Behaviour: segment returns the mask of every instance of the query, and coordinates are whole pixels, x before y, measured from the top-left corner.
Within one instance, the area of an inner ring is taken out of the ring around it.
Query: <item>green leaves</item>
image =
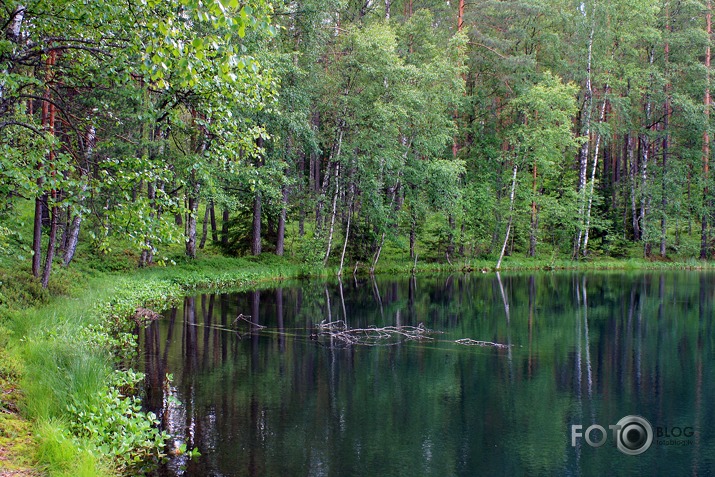
[[[67,410],[73,417],[72,429],[79,436],[88,438],[101,454],[125,473],[138,471],[163,457],[162,449],[169,437],[166,433],[158,430],[159,421],[152,412],[143,412],[140,398],[135,396],[122,394],[122,390],[133,390],[143,379],[143,374],[129,371],[114,371],[107,388],[92,401],[77,401],[67,405]]]

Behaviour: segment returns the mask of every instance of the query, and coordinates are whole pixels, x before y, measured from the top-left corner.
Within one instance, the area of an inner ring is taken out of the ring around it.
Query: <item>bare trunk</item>
[[[199,244],[199,248],[202,249],[205,247],[206,239],[207,241],[210,210],[210,208],[207,204],[205,211],[202,227],[202,236]]]
[[[601,137],[601,135],[597,133],[594,151],[594,155],[593,166],[590,181],[590,187],[585,219],[585,228],[583,244],[581,252],[585,256],[587,252],[587,247],[589,238],[590,224],[590,220],[593,198],[594,194],[595,180],[598,162],[599,149]],[[599,122],[603,122],[605,118],[605,113],[607,101],[604,97],[602,108],[600,113]],[[608,86],[606,86],[605,91],[608,92]]]
[[[341,277],[342,273],[345,255],[348,242],[349,238],[351,221],[353,212],[353,208],[351,204],[348,214],[347,223],[344,241],[341,257],[340,265],[338,273],[338,276]]]
[[[11,19],[7,25],[6,31],[5,31],[7,39],[12,42],[17,43],[21,40],[21,29],[24,17],[26,11],[26,7],[22,5],[17,5],[13,11]]]
[[[458,13],[458,21],[457,23],[458,31],[462,32],[464,22],[465,0],[459,0]]]
[[[41,196],[35,199],[34,225],[33,240],[33,255],[32,270],[33,276],[39,278],[41,273],[42,241],[42,218],[43,204]],[[42,179],[38,177],[38,185],[42,185]]]
[[[335,176],[334,174],[335,189],[333,197],[332,210],[330,226],[327,247],[323,263],[324,267],[327,263],[329,258],[332,245],[332,241],[334,230],[334,226],[336,217],[337,205],[337,201],[339,193],[339,163],[335,163]]]
[[[644,231],[648,232],[649,228],[648,226],[650,203],[650,191],[648,185],[648,168],[649,164],[651,143],[647,133],[643,133],[641,141],[642,152],[641,171],[641,190],[640,219],[641,239],[644,239],[644,256],[650,256],[651,245],[650,240],[650,233],[643,234]],[[649,92],[646,96],[645,113],[645,126],[649,127],[651,123],[652,111],[652,105]],[[654,64],[655,46],[650,50],[649,61],[650,66]],[[651,82],[653,78],[651,74]]]
[[[286,216],[287,212],[288,198],[288,188],[284,185],[282,189],[282,205],[280,214],[279,218],[277,234],[276,251],[276,255],[283,256],[284,252],[285,232]]]
[[[194,177],[194,183],[191,188],[190,194],[188,198],[188,210],[186,222],[186,233],[187,237],[186,246],[186,254],[191,258],[196,258],[196,228],[197,222],[196,218],[198,209],[199,197],[199,186]]]
[[[76,250],[80,229],[82,218],[81,214],[76,214],[73,218],[68,230],[67,243],[64,253],[63,262],[63,266],[68,266],[72,260]]]
[[[209,202],[210,221],[212,236],[212,240],[215,244],[219,242],[217,226],[214,202],[213,199]]]
[[[712,32],[712,20],[711,1],[708,0],[706,18],[708,43],[706,48],[705,63],[706,71],[705,110],[705,114],[706,118],[703,136],[703,165],[704,179],[706,184],[703,192],[704,202],[703,204],[704,208],[702,215],[701,243],[700,258],[704,260],[708,257],[709,253],[708,226],[708,218],[710,202],[709,199],[709,190],[707,184],[709,177],[709,159],[710,151],[709,128],[710,105],[711,101],[710,92],[710,81],[711,49],[710,44]]]
[[[537,163],[535,159],[533,166],[532,177],[532,197],[531,210],[530,233],[530,244],[528,256],[534,258],[537,240],[536,237],[538,223],[536,197],[537,191]]]
[[[56,243],[57,221],[57,190],[53,188],[50,194],[52,203],[49,239],[41,281],[43,289],[48,287],[52,263],[54,258]],[[47,124],[48,132],[51,136],[55,136],[55,105],[51,103],[47,105]],[[53,181],[56,175],[55,163],[55,152],[50,149],[48,163]],[[52,50],[47,60],[48,72],[47,71],[48,78],[52,78],[50,70],[54,67],[56,60],[56,50]],[[48,86],[46,93],[46,99],[50,95]],[[45,100],[45,105],[49,102]]]
[[[52,263],[55,254],[57,223],[57,207],[53,205],[51,212],[51,220],[48,245],[46,254],[44,267],[41,281],[43,289],[48,287]],[[53,190],[53,204],[56,199],[56,195]]]
[[[510,235],[510,231],[512,224],[515,193],[517,171],[518,167],[515,161],[513,168],[512,183],[510,198],[510,208],[509,215],[505,237],[498,261],[495,268],[498,270],[501,268],[501,264],[504,256]]]
[[[585,225],[585,219],[584,215],[586,206],[586,182],[589,153],[591,128],[591,117],[593,106],[592,67],[593,46],[595,31],[595,2],[594,0],[591,24],[587,48],[586,83],[586,88],[584,101],[583,124],[582,130],[585,140],[581,148],[579,156],[579,174],[577,188],[579,195],[579,208],[578,213],[580,224],[574,243],[573,257],[578,259]]]
[[[385,234],[383,231],[381,238],[381,240],[374,256],[372,264],[370,268],[370,274],[373,275],[375,269],[380,257],[382,248],[383,248],[385,238]]]
[[[252,238],[251,251],[252,255],[260,255],[262,251],[261,230],[262,202],[261,204],[261,193],[257,190],[255,194],[253,206]]]
[[[448,228],[449,226],[448,244],[446,250],[446,255],[448,262],[454,254],[454,240],[455,220],[454,215],[450,213],[448,216]]]
[[[81,174],[82,185],[79,200],[79,207],[77,213],[72,219],[67,231],[67,241],[63,249],[64,250],[63,265],[67,267],[74,257],[78,241],[81,223],[83,218],[81,210],[85,197],[85,193],[88,186],[86,178],[87,172],[94,150],[96,139],[96,130],[94,126],[90,126],[87,131],[86,136],[85,164]],[[69,215],[71,209],[68,206],[68,221]]]
[[[668,77],[669,73],[668,69],[669,57],[669,45],[667,37],[671,31],[668,4],[666,3],[665,9],[666,23],[665,27],[666,31],[666,41],[664,47],[664,56],[666,84],[665,85],[665,99],[663,124],[664,134],[662,146],[663,148],[661,170],[661,229],[660,254],[662,258],[666,258],[666,242],[667,198],[667,183],[666,179],[667,175],[667,165],[669,149],[669,121],[671,112],[670,109],[670,85]]]
[[[636,202],[636,191],[637,187],[636,172],[638,166],[633,153],[633,137],[629,134],[627,138],[627,155],[629,162],[629,171],[630,193],[631,204],[632,224],[634,235],[634,240],[639,241],[641,237],[641,234]]]
[[[229,220],[230,218],[229,211],[226,207],[222,211],[222,226],[221,241],[223,246],[227,246],[229,239]]]

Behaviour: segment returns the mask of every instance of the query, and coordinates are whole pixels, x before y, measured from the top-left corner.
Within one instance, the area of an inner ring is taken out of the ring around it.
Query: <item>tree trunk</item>
[[[511,226],[512,226],[513,212],[515,193],[517,170],[518,167],[515,161],[513,168],[512,183],[510,198],[510,208],[509,215],[505,237],[498,261],[496,265],[496,270],[500,270],[502,261],[505,253],[509,238]]]
[[[351,221],[353,212],[353,206],[351,202],[348,214],[344,242],[341,256],[340,265],[338,273],[338,277],[341,277],[343,268],[347,245],[349,238]]]
[[[593,46],[595,31],[595,2],[594,2],[589,36],[587,48],[586,85],[584,102],[585,110],[582,115],[583,121],[582,133],[585,138],[579,153],[579,173],[577,187],[577,191],[579,194],[579,207],[578,214],[580,223],[578,232],[574,242],[573,258],[578,258],[585,224],[586,188],[587,169],[589,154],[591,127],[591,119],[593,104],[592,69]]]
[[[666,242],[667,198],[667,165],[669,149],[669,123],[671,111],[670,103],[669,60],[669,40],[668,36],[671,31],[668,3],[665,3],[665,9],[666,23],[665,27],[666,41],[664,47],[664,73],[666,80],[665,87],[665,99],[663,125],[664,133],[662,146],[663,148],[662,154],[661,175],[661,229],[660,254],[662,258],[666,258]]]
[[[196,257],[196,228],[197,222],[196,218],[198,209],[199,197],[198,199],[199,190],[199,186],[197,182],[192,185],[191,194],[188,199],[188,208],[186,230],[187,235],[186,250],[186,254],[192,259]]]
[[[210,208],[208,204],[207,205],[205,211],[202,227],[202,234],[201,239],[199,245],[199,249],[204,249],[208,234],[208,229],[210,212]]]
[[[711,49],[710,44],[712,32],[712,18],[711,1],[708,0],[706,14],[707,36],[708,40],[705,58],[706,75],[705,104],[705,129],[703,135],[703,173],[705,184],[703,195],[704,201],[703,206],[701,236],[701,242],[700,259],[704,260],[709,256],[708,223],[708,218],[710,202],[709,199],[709,189],[707,184],[709,179],[709,161],[710,147],[709,132],[710,106],[711,102],[710,91],[710,81]]]
[[[381,240],[379,244],[373,259],[372,264],[370,268],[370,274],[374,276],[374,271],[379,260],[384,243],[385,238],[385,234],[383,231],[381,238]]]
[[[334,231],[334,226],[336,217],[337,205],[337,201],[339,194],[339,163],[335,163],[335,173],[334,178],[335,186],[335,190],[333,198],[332,210],[330,226],[327,247],[323,263],[324,267],[327,264],[330,254],[332,244],[332,240]]]
[[[260,255],[262,251],[261,230],[261,219],[262,211],[261,194],[259,190],[256,190],[254,198],[253,209],[252,235],[251,250],[252,255]]]
[[[537,163],[535,159],[534,161],[532,175],[532,197],[531,210],[530,233],[530,243],[528,255],[530,257],[534,257],[537,241],[536,236],[538,223],[536,198],[537,190]]]
[[[216,218],[214,200],[213,202],[213,198],[209,203],[210,219],[212,238],[213,243],[218,243],[219,241]]]
[[[229,239],[229,220],[230,218],[229,211],[226,207],[222,211],[222,226],[221,241],[223,246],[227,246]]]
[[[285,231],[286,220],[288,201],[288,189],[286,185],[283,185],[282,190],[282,204],[278,224],[277,236],[276,249],[275,254],[282,257],[284,253]]]
[[[449,261],[450,257],[454,256],[454,241],[455,219],[453,213],[448,213],[448,226],[449,230],[448,239],[448,244],[446,248],[447,260]]]
[[[594,193],[595,180],[598,162],[599,146],[600,146],[601,134],[599,133],[596,137],[596,141],[594,149],[594,154],[593,167],[591,175],[590,184],[585,220],[585,229],[582,250],[582,254],[585,256],[587,252],[587,248],[589,237],[591,212]],[[605,113],[607,101],[604,97],[602,108],[600,113],[599,122],[602,123],[605,118]],[[607,93],[609,88],[607,84],[604,91]]]
[[[643,234],[643,232],[649,230],[648,224],[650,204],[650,191],[648,185],[648,170],[650,155],[651,144],[648,135],[644,132],[641,136],[642,157],[641,166],[641,189],[642,187],[640,210],[640,218],[641,240],[645,239],[644,244],[644,256],[650,256],[651,245],[650,240],[650,233]],[[645,124],[646,128],[650,126],[652,114],[652,105],[649,92],[646,94],[645,115]],[[651,68],[654,62],[655,48],[650,49],[649,62]],[[653,78],[651,74],[651,82]]]
[[[41,281],[43,289],[48,287],[52,263],[54,258],[56,243],[57,221],[57,190],[53,188],[50,193],[52,203],[49,239]],[[52,103],[47,105],[47,120],[48,132],[51,136],[55,136],[55,117],[56,109],[54,104]],[[55,163],[55,152],[50,149],[48,164],[50,168],[50,176],[54,179],[56,175]],[[57,50],[51,50],[47,60],[48,70],[55,66]],[[50,96],[49,87],[46,93],[46,99]],[[51,71],[46,72],[51,78]]]
[[[64,251],[63,266],[67,267],[72,260],[75,253],[78,242],[78,239],[82,218],[81,214],[77,213],[73,218],[68,230],[67,243]]]
[[[251,247],[251,254],[255,256],[262,254],[262,232],[261,228],[262,216],[262,198],[260,189],[256,188],[254,199],[253,208],[252,236]],[[263,138],[259,137],[255,142],[259,149],[263,148],[264,142]],[[256,167],[260,168],[263,164],[263,157],[259,156],[256,163]]]
[[[196,257],[196,235],[197,216],[199,201],[200,185],[197,179],[195,170],[192,170],[190,178],[190,182],[187,191],[188,211],[186,219],[186,254],[192,259]],[[198,151],[202,153],[205,148],[205,142]]]
[[[56,192],[53,190],[53,205],[51,211],[51,220],[48,244],[43,272],[41,281],[42,287],[46,289],[48,287],[52,263],[54,258],[56,243],[57,219],[57,208],[54,204],[56,197]]]
[[[43,203],[41,197],[36,197],[35,202],[34,222],[33,243],[32,250],[33,248],[33,253],[32,272],[34,277],[39,278],[41,274],[42,241],[42,215]],[[42,179],[38,177],[38,186],[42,186]]]
[[[416,218],[412,217],[410,228],[409,240],[410,254],[410,258],[413,259],[415,258],[415,254],[416,232]]]
[[[43,215],[46,210],[42,194],[35,199],[35,209],[33,239],[33,259],[32,268],[33,276],[40,278],[42,271],[42,235]],[[51,78],[55,57],[55,52],[53,49],[51,53],[47,58],[45,62],[46,71],[45,76],[46,87],[42,104],[41,117],[41,125],[43,130],[48,131],[51,135],[54,131],[50,127],[50,90],[49,85]],[[38,192],[41,191],[44,182],[42,173],[40,173],[37,180]],[[19,18],[19,13],[23,18],[25,9],[19,10],[16,9],[14,19]],[[43,161],[38,161],[37,169],[41,172],[44,168]]]

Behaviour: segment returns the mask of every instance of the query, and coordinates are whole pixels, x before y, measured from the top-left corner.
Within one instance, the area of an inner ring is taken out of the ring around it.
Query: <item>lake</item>
[[[713,475],[715,467],[715,384],[713,314],[715,275],[702,272],[632,273],[545,272],[533,274],[464,274],[362,278],[333,281],[292,281],[247,293],[190,296],[141,332],[146,407],[156,413],[172,436],[171,447],[198,448],[201,456],[174,455],[156,476],[410,476],[541,475]],[[650,445],[637,440],[632,415],[643,417],[650,426],[640,424],[641,437],[651,435]]]

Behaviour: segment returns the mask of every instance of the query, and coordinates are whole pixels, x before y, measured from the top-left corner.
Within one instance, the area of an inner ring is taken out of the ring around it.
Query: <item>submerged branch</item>
[[[486,341],[475,340],[470,338],[462,338],[464,339],[459,339],[454,342],[456,343],[468,346],[490,346],[498,348],[509,348],[510,345]]]
[[[241,321],[245,322],[253,327],[253,328],[262,329],[266,328],[266,326],[255,323],[247,319],[252,317],[248,315],[239,314],[236,318],[231,324],[236,326],[237,322]]]
[[[341,320],[326,322],[324,319],[316,328],[315,337],[326,337],[336,341],[344,346],[361,345],[373,346],[398,344],[401,339],[410,340],[431,340],[430,334],[441,333],[425,328],[421,322],[418,326],[396,326],[357,328],[350,328],[345,321]]]

